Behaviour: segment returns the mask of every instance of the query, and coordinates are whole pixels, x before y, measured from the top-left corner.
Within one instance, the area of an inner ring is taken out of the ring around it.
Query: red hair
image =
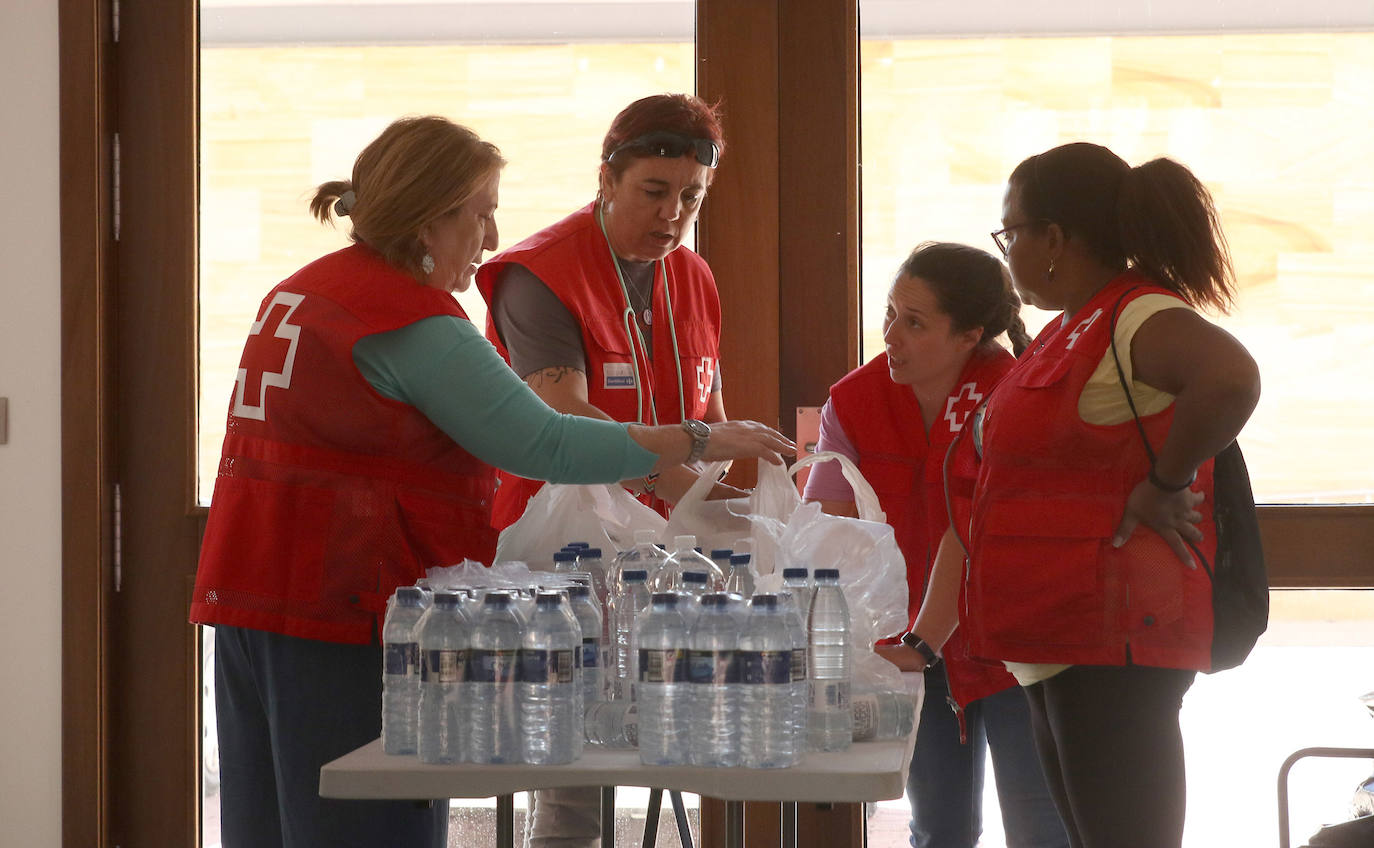
[[[606,161],[617,148],[648,133],[665,131],[713,141],[723,157],[725,146],[719,104],[709,104],[694,95],[684,94],[660,94],[643,98],[632,103],[619,113],[613,121],[603,141],[602,160]],[[635,156],[631,150],[616,157],[616,161],[607,164],[618,177]]]

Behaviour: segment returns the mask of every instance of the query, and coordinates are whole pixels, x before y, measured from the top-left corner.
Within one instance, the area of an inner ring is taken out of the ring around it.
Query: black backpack
[[[1267,627],[1269,603],[1267,573],[1251,484],[1244,458],[1238,443],[1234,441],[1214,457],[1213,482],[1213,511],[1217,540],[1215,563],[1210,564],[1193,542],[1185,540],[1211,580],[1214,627],[1210,672],[1234,668],[1243,662]],[[1110,325],[1110,342],[1118,376],[1152,467],[1156,458],[1133,402],[1115,344],[1117,313],[1129,289],[1113,308]]]

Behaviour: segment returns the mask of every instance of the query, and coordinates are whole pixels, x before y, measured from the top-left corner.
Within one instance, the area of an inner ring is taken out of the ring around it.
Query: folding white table
[[[725,769],[684,766],[666,767],[641,765],[637,750],[587,748],[580,760],[564,765],[428,765],[414,757],[385,755],[378,739],[321,767],[320,792],[321,797],[366,799],[497,798],[497,845],[502,848],[514,846],[513,795],[517,791],[582,786],[602,786],[602,846],[612,848],[614,839],[614,786],[623,785],[686,791],[726,801],[727,847],[742,847],[743,801],[784,802],[794,815],[796,802],[833,803],[867,802],[901,797],[905,791],[907,769],[915,738],[915,731],[904,739],[882,742],[856,743],[846,752],[808,753],[799,765],[783,769]],[[784,840],[795,846],[795,829],[784,826]]]

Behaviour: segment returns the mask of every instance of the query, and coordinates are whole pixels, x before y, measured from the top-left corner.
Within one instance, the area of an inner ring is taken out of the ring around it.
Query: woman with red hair
[[[487,335],[516,371],[548,405],[562,412],[625,422],[681,423],[692,432],[706,432],[699,423],[725,421],[719,366],[720,309],[714,277],[704,260],[682,244],[691,231],[725,147],[718,109],[689,94],[661,94],[637,100],[617,115],[603,140],[596,198],[588,205],[495,256],[481,267],[476,283],[491,308]],[[676,500],[696,478],[688,468],[675,468],[655,478],[622,481],[624,485],[666,516],[668,503]],[[499,530],[515,521],[543,482],[503,474],[492,521]]]

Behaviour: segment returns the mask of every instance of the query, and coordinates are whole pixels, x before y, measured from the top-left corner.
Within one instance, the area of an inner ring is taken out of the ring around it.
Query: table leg
[[[670,790],[670,799],[673,807],[677,827],[682,848],[693,848],[693,842],[683,800],[681,790]]]
[[[499,848],[514,848],[514,804],[513,795],[498,795],[496,801],[496,843]]]
[[[782,848],[797,848],[797,804],[793,802],[785,802],[780,805],[781,815],[781,842]]]
[[[644,836],[642,842],[643,848],[655,848],[663,790],[659,788],[651,788],[646,816]]]
[[[615,840],[615,800],[616,786],[601,786],[601,848],[614,848]]]
[[[743,802],[729,799],[726,803],[726,814],[725,823],[727,848],[743,848]]]

